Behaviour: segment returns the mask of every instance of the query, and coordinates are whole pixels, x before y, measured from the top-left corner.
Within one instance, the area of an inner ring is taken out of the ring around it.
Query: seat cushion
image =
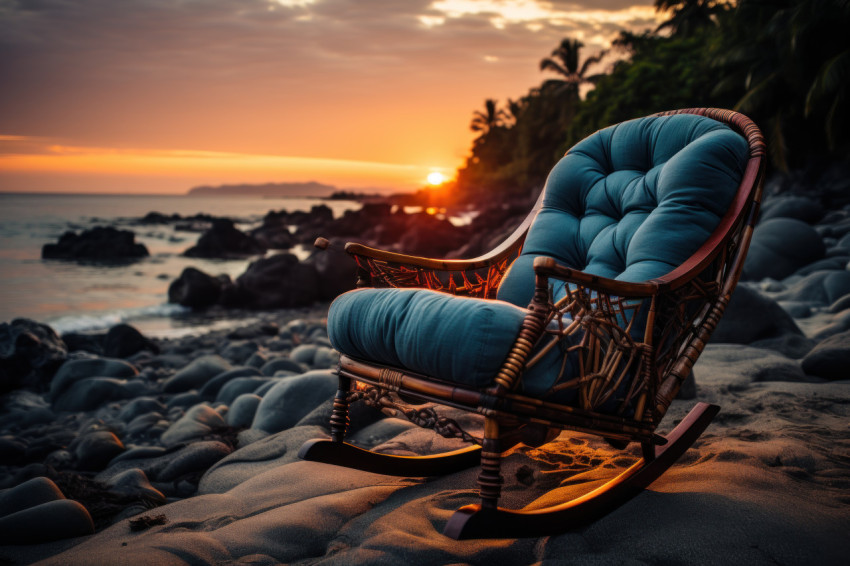
[[[403,368],[441,379],[480,388],[490,386],[518,334],[527,310],[502,301],[464,298],[425,289],[359,289],[342,294],[331,304],[328,315],[328,335],[333,347],[342,353],[357,358]],[[541,395],[553,384],[560,370],[563,354],[557,347],[522,378],[522,390],[531,395]]]
[[[708,239],[729,207],[739,186],[748,158],[748,147],[745,139],[724,124],[702,116],[683,114],[632,120],[599,131],[574,146],[554,167],[544,188],[543,206],[530,228],[522,253],[513,264],[500,286],[498,298],[523,307],[530,302],[534,286],[533,259],[538,256],[550,256],[569,267],[600,276],[631,282],[639,282],[662,276],[680,265]]]

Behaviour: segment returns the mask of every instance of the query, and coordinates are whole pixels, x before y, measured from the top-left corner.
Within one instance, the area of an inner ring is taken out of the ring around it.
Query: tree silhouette
[[[503,124],[504,116],[504,112],[497,109],[497,101],[493,99],[487,99],[485,102],[485,111],[475,111],[470,126],[470,130],[478,132],[482,132],[480,137],[484,137],[495,128]]]
[[[575,39],[564,38],[557,48],[552,51],[551,56],[540,60],[540,71],[551,71],[558,74],[563,78],[547,80],[551,85],[555,85],[557,94],[566,93],[578,98],[580,84],[594,81],[595,77],[586,76],[590,66],[600,61],[604,53],[586,59],[583,64],[579,66],[580,52],[584,44]]]

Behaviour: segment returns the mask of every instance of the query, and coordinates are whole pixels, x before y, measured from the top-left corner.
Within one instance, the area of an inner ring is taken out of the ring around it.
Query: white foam
[[[94,314],[72,315],[60,317],[47,322],[59,334],[74,332],[88,332],[107,329],[117,324],[139,319],[154,318],[166,318],[191,312],[189,308],[174,304],[167,303],[136,308],[107,311]]]

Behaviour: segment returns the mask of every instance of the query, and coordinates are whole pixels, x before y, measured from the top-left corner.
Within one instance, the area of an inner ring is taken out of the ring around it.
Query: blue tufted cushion
[[[446,380],[477,387],[490,386],[519,332],[526,310],[501,301],[464,298],[424,289],[359,289],[342,294],[331,304],[328,315],[328,336],[334,348],[350,356],[408,369]],[[561,355],[556,347],[523,377],[523,390],[532,395],[541,395],[554,383],[560,369]]]
[[[543,207],[532,224],[520,257],[513,263],[499,290],[498,300],[467,299],[423,289],[361,289],[343,294],[332,303],[328,316],[328,334],[334,348],[347,355],[407,369],[446,380],[477,387],[489,387],[518,334],[534,289],[533,259],[540,255],[549,256],[568,266],[597,275],[633,282],[644,281],[663,275],[683,263],[710,236],[731,203],[749,157],[746,140],[721,123],[694,114],[663,117],[650,117],[627,122],[599,131],[573,147],[555,167],[546,183]],[[522,377],[521,388],[530,395],[541,395],[553,384],[563,366],[566,376],[577,375],[572,358],[556,347]],[[571,391],[560,392],[558,402],[570,403]],[[579,334],[569,337],[573,342],[582,339]]]
[[[663,117],[648,117],[625,122],[599,131],[574,146],[554,167],[546,183],[542,209],[530,228],[521,256],[514,262],[499,289],[498,298],[523,307],[530,302],[534,286],[533,259],[541,255],[549,256],[570,267],[592,274],[630,282],[640,282],[664,275],[684,262],[710,236],[731,203],[741,180],[748,158],[748,147],[744,138],[720,122],[696,115],[683,114]]]

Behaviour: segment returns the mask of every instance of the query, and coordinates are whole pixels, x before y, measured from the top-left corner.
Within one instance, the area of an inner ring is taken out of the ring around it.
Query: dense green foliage
[[[621,33],[611,50],[622,57],[602,75],[587,76],[588,69],[600,59],[587,59],[579,66],[581,43],[566,38],[540,65],[542,71],[558,74],[516,101],[509,100],[503,110],[494,99],[486,101],[484,111],[475,112],[472,129],[479,132],[465,166],[458,171],[457,194],[461,199],[474,201],[495,191],[504,197],[526,195],[540,186],[557,158],[576,141],[605,126],[660,111],[688,107],[710,106],[736,109],[753,118],[767,136],[772,164],[778,169],[799,168],[829,160],[847,161],[850,147],[850,45],[850,0],[739,0],[734,6],[714,0],[656,0],[656,7],[671,15],[658,29],[640,34]],[[583,101],[579,95],[579,84],[595,85]]]

